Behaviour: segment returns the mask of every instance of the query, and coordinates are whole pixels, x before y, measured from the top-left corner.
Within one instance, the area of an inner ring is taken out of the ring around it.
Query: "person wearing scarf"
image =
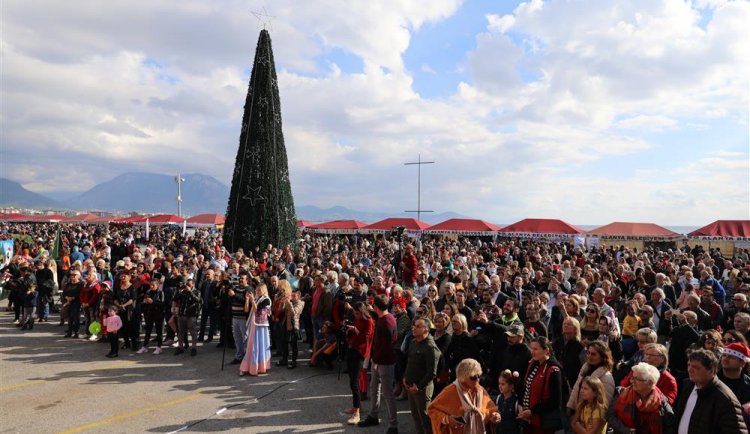
[[[638,434],[661,434],[674,432],[675,419],[673,411],[665,395],[655,386],[660,376],[658,369],[642,361],[632,368],[633,374],[631,380],[631,385],[622,391],[610,407],[607,413],[607,423],[615,434],[628,434],[634,432]]]
[[[553,412],[562,406],[561,399],[562,395],[563,379],[560,365],[551,355],[552,346],[549,340],[543,337],[536,337],[529,342],[532,353],[532,358],[526,371],[523,384],[523,392],[519,395],[523,409],[518,417],[527,424],[524,430],[524,434],[552,434],[555,430],[546,430],[542,428],[542,415]]]
[[[446,387],[432,402],[428,408],[428,416],[430,417],[433,434],[484,434],[488,423],[497,424],[501,420],[495,404],[487,392],[479,383],[482,372],[479,362],[473,359],[463,359],[456,368],[457,380]]]

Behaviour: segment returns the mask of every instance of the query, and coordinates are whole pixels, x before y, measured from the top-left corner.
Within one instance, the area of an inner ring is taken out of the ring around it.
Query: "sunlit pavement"
[[[13,315],[3,311],[0,315],[0,417],[3,421],[0,433],[66,433],[201,432],[215,431],[253,433],[293,432],[298,433],[385,432],[387,425],[385,408],[381,409],[381,426],[364,429],[345,425],[346,416],[340,412],[352,405],[346,374],[307,367],[307,344],[301,344],[299,368],[292,370],[274,366],[269,375],[257,377],[238,377],[238,365],[228,365],[221,371],[222,350],[216,347],[216,342],[199,346],[197,356],[191,357],[188,352],[174,357],[172,348],[165,348],[162,354],[139,354],[127,349],[120,350],[120,358],[110,359],[105,357],[110,345],[81,339],[63,338],[65,327],[57,327],[57,317],[46,323],[37,323],[33,331],[21,331],[12,324]],[[414,432],[407,402],[398,402],[400,433]],[[226,355],[227,364],[233,358],[229,349]],[[363,410],[369,409],[370,401],[364,401]]]

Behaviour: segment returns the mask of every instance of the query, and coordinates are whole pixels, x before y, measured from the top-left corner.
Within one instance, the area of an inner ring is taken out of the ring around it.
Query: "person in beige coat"
[[[587,377],[597,378],[602,382],[604,386],[606,402],[611,404],[615,391],[615,382],[612,374],[613,360],[611,352],[608,346],[601,341],[591,341],[586,348],[586,362],[582,367],[578,377],[571,391],[567,406],[570,412],[574,412],[579,402],[580,396],[580,389],[583,379]]]

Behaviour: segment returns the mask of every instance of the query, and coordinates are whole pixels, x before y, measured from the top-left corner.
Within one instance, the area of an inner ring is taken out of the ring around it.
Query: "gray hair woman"
[[[477,434],[484,434],[486,423],[497,424],[500,420],[500,416],[494,403],[487,392],[479,383],[482,373],[481,365],[474,359],[468,358],[461,361],[456,368],[457,380],[443,390],[428,407],[428,414],[431,420],[433,432],[456,434],[460,433]]]
[[[627,434],[631,432],[656,433],[672,432],[675,424],[675,417],[667,398],[656,385],[660,377],[659,369],[647,363],[643,362],[635,365],[632,369],[631,385],[624,389],[616,399],[607,412],[607,422],[616,434]]]

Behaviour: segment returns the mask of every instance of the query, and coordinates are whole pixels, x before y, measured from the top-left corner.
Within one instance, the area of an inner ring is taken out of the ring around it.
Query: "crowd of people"
[[[746,433],[750,412],[750,262],[747,251],[727,253],[703,247],[635,250],[616,246],[581,249],[565,243],[536,240],[430,237],[416,240],[399,235],[326,235],[302,233],[294,245],[228,252],[222,245],[221,233],[204,228],[187,233],[167,227],[152,228],[148,240],[142,228],[126,225],[0,224],[0,238],[17,237],[15,255],[2,270],[15,325],[23,331],[33,330],[35,323],[59,319],[66,338],[85,338],[110,343],[109,357],[118,357],[121,350],[159,354],[166,348],[193,356],[213,340],[230,352],[240,375],[256,376],[268,372],[272,365],[294,370],[302,360],[319,369],[345,369],[353,402],[342,422],[363,427],[381,424],[381,403],[385,406],[387,433],[398,433],[397,400],[407,400],[417,433],[551,433],[561,430],[576,433]]]

